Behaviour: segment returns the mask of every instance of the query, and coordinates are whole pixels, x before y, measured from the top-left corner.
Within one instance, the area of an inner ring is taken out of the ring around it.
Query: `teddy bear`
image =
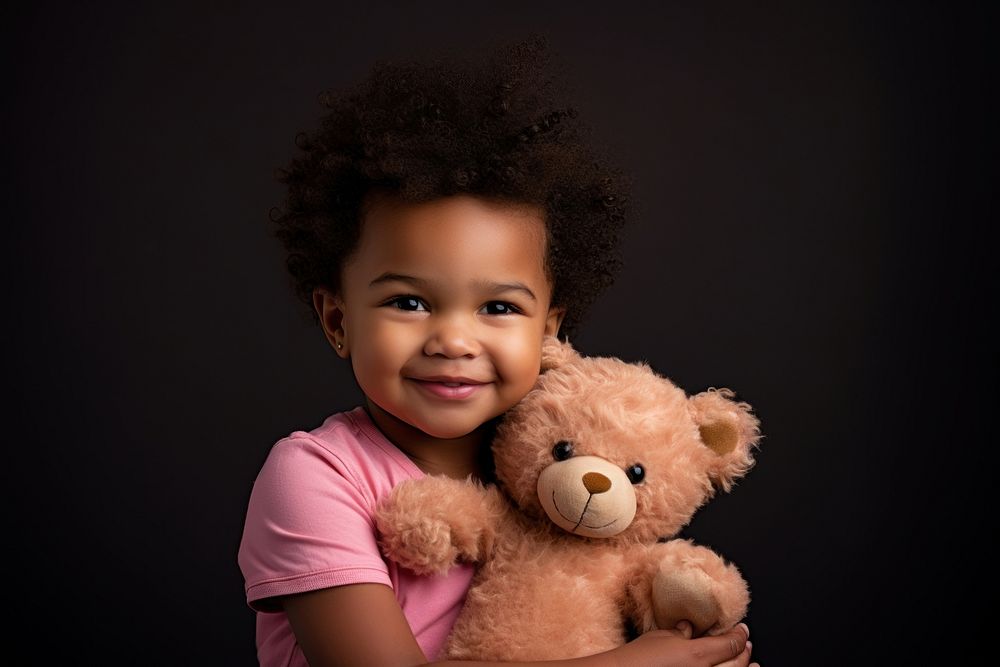
[[[745,616],[749,600],[748,588],[738,569],[710,549],[675,536],[717,489],[726,491],[751,468],[760,436],[758,419],[729,389],[713,389],[690,396],[644,363],[628,363],[614,357],[583,357],[568,343],[549,337],[543,343],[542,371],[532,391],[501,418],[493,440],[496,484],[431,476],[400,483],[376,509],[376,523],[381,547],[388,558],[420,574],[444,573],[460,560],[478,564],[463,608],[440,657],[471,660],[539,660],[578,657],[613,649],[637,634],[689,620],[696,635],[723,633]]]

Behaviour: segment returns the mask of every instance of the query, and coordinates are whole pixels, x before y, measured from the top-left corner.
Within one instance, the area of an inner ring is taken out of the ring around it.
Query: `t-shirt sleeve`
[[[305,434],[284,439],[274,445],[254,484],[249,503],[238,559],[245,581],[248,604],[257,611],[279,611],[268,598],[352,583],[382,583],[391,586],[388,569],[379,552],[372,517],[375,501],[370,490],[358,481],[357,474],[323,444]]]

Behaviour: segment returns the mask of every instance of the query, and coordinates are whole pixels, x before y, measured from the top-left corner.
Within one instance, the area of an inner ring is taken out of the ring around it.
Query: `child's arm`
[[[381,584],[368,583],[341,586],[282,597],[284,610],[310,667],[321,667],[327,665],[421,665],[428,662],[414,637],[391,588]]]
[[[388,667],[411,667],[428,664],[412,633],[391,589],[381,584],[353,584],[287,596],[281,599],[295,635],[310,666],[323,667],[338,665],[378,665]],[[608,652],[577,659],[539,663],[503,663],[509,666],[586,667],[650,666],[669,667],[747,667],[750,659],[750,646],[743,626],[738,626],[720,636],[689,639],[690,627],[680,631],[650,631],[628,644]],[[496,663],[455,661],[434,664],[474,667]]]

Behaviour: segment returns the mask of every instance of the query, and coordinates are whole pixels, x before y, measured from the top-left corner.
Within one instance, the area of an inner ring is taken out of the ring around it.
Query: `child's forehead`
[[[409,275],[424,279],[454,280],[465,282],[533,282],[536,286],[547,282],[545,266],[545,222],[539,207],[498,202],[463,195],[418,203],[383,201],[372,206],[366,211],[357,248],[347,264],[358,279],[371,280],[371,276],[385,273]]]

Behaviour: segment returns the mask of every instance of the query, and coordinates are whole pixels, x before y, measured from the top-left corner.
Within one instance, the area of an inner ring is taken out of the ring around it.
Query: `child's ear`
[[[344,325],[344,311],[342,299],[324,287],[317,287],[312,292],[313,304],[326,337],[338,355],[345,359],[349,357],[349,344]]]
[[[550,307],[546,318],[544,336],[558,337],[558,333],[565,315],[566,309],[563,307]]]

